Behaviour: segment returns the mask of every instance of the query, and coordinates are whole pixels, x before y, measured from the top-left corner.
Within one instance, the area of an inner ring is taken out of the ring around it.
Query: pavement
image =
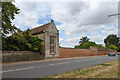
[[[52,76],[50,75],[58,74],[70,71],[77,69],[80,69],[92,66],[103,63],[113,61],[118,59],[118,56],[109,57],[107,56],[95,56],[93,57],[85,57],[81,58],[81,57],[74,58],[58,59],[45,60],[37,61],[25,62],[13,63],[3,64],[2,67],[2,77],[5,78],[43,78],[47,76]]]

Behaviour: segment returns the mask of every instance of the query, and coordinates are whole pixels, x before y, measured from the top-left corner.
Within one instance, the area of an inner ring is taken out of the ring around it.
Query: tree
[[[38,52],[43,53],[43,47],[44,43],[43,45],[43,40],[39,39],[41,38],[35,37],[30,34],[31,30],[27,29],[29,30],[24,31],[23,34],[24,35],[21,35],[17,33],[16,33],[13,35],[8,37],[4,37],[2,38],[3,40],[3,46],[2,50],[4,51],[5,50],[10,50],[8,51],[12,50],[19,51],[23,51],[27,50],[34,51]]]
[[[120,52],[120,42],[118,45],[118,52]]]
[[[4,37],[6,34],[7,34],[15,32],[15,31],[19,29],[16,27],[14,26],[16,25],[12,25],[12,21],[10,21],[15,19],[15,14],[19,14],[19,10],[21,9],[19,9],[11,2],[3,2],[2,5],[2,31],[1,31]]]
[[[79,44],[81,45],[77,45],[73,48],[80,48],[85,49],[89,49],[91,45],[92,46],[102,48],[106,48],[104,47],[100,44],[96,44],[95,42],[89,41],[91,39],[89,38],[85,36],[85,37],[80,38]]]
[[[110,44],[107,40],[106,47],[108,49],[118,50],[119,48],[116,46],[112,44]]]
[[[111,34],[107,36],[105,40],[104,38],[104,42],[107,48],[108,47],[110,46],[108,45],[114,45],[118,47],[119,41],[119,37],[118,39],[117,35]]]
[[[84,38],[82,35],[82,39],[81,37],[79,43],[81,47],[85,42],[87,42],[91,39],[85,36]]]
[[[30,37],[30,40],[29,40],[32,45],[31,50],[34,51],[39,51],[41,54],[43,50],[43,45],[45,44],[41,43],[44,41],[42,40],[37,37]]]
[[[96,46],[98,45],[94,42],[90,41],[89,42],[85,42],[82,47],[84,49],[89,49],[91,45],[92,46]]]
[[[114,45],[110,45],[109,48],[114,50],[118,50],[118,47]]]
[[[97,47],[102,48],[107,48],[105,47],[101,44],[97,44]]]
[[[7,37],[3,37],[2,40],[2,45],[3,43],[2,47],[3,46],[2,50],[10,50],[8,51],[13,50],[20,51],[18,50],[22,51],[26,50],[30,50],[30,47],[28,46],[29,42],[22,36],[16,33],[16,35]]]

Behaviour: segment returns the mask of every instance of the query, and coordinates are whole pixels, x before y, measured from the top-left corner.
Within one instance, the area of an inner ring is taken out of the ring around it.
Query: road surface
[[[5,64],[3,65],[2,76],[4,78],[43,78],[47,76],[49,76],[55,74],[63,73],[69,71],[71,71],[77,69],[81,69],[87,67],[88,67],[99,64],[115,60],[119,59],[118,58],[118,56],[111,57],[105,56],[93,56],[95,57],[90,57],[78,58],[64,59],[58,60],[42,61],[44,62],[39,61],[35,62],[24,63],[10,64]]]

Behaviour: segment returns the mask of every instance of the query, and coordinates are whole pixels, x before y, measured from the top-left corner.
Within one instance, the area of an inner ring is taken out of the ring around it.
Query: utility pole
[[[116,14],[113,14],[107,16],[110,17],[120,15],[120,13]]]
[[[116,14],[113,14],[107,16],[109,17],[116,16],[120,15],[120,13]],[[120,36],[118,35],[119,40],[118,47],[119,49],[120,47]],[[118,33],[119,35],[119,32]]]

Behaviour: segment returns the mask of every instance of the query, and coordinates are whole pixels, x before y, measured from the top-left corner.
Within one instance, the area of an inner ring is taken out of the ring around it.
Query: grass
[[[99,65],[107,66],[111,66],[111,64],[103,63],[105,64],[101,64]]]
[[[46,78],[118,78],[118,60],[114,61],[113,61],[106,63],[100,64],[95,66],[89,67],[82,69],[75,70],[68,72],[56,75],[49,76]]]

